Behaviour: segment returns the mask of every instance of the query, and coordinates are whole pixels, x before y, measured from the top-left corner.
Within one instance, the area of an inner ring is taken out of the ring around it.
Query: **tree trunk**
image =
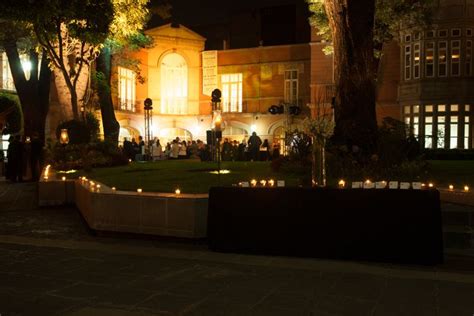
[[[16,43],[17,42],[13,41],[4,46],[7,56],[18,97],[19,97],[23,115],[23,135],[32,137],[33,133],[38,133],[40,139],[44,142],[45,132],[45,122],[49,107],[49,96],[51,77],[51,72],[48,66],[48,61],[45,53],[42,54],[41,64],[38,66],[39,61],[36,53],[30,52],[32,65],[29,81],[27,80],[23,69],[21,63]],[[38,68],[40,72],[38,77]]]
[[[118,142],[120,127],[115,115],[111,92],[111,53],[109,48],[104,47],[101,52],[97,60],[97,74],[99,79],[98,82],[98,93],[105,139],[116,143]]]
[[[374,29],[375,0],[325,0],[325,8],[328,16],[332,34],[334,50],[334,76],[336,88],[335,99],[335,129],[334,138],[337,142],[348,145],[350,150],[355,146],[361,149],[365,157],[375,148],[377,139],[377,126],[375,108],[376,97],[375,86],[375,78],[376,74],[373,39]]]

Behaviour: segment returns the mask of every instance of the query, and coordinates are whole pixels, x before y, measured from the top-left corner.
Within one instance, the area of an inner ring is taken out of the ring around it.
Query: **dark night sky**
[[[236,1],[228,0],[169,0],[173,8],[172,11],[173,19],[178,22],[185,25],[190,26],[208,24],[224,23],[228,22],[231,14],[243,10],[257,9],[265,7],[304,3],[304,0],[238,0]],[[159,19],[154,18],[149,23],[149,27],[152,27],[161,24]],[[159,3],[163,0],[151,0],[152,4]]]

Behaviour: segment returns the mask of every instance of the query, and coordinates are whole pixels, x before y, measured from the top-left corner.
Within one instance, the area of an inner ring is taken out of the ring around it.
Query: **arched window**
[[[182,56],[176,53],[170,53],[164,57],[161,63],[161,113],[166,114],[187,114],[188,112],[187,104],[188,88],[188,71],[186,62]]]

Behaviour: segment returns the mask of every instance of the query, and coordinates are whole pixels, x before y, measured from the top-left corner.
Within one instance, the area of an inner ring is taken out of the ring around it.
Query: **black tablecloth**
[[[208,230],[209,248],[215,251],[304,256],[324,258],[397,262],[424,264],[434,264],[442,262],[443,256],[441,217],[439,194],[437,190],[320,189],[304,188],[252,188],[216,187],[210,189],[209,204]]]

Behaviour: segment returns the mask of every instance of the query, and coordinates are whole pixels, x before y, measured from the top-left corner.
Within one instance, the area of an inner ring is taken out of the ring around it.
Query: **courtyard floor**
[[[88,230],[75,207],[36,207],[36,186],[32,184],[8,184],[0,182],[0,315],[248,315],[474,315],[474,253],[470,250],[448,254],[443,265],[430,267],[278,257],[226,254],[210,252],[204,241],[194,242],[125,235],[94,235]],[[443,208],[455,207],[445,204]]]

